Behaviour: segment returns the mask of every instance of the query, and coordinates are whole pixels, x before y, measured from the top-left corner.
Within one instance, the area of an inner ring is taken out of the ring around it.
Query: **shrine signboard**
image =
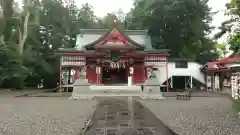
[[[83,56],[62,56],[61,59],[61,65],[65,66],[69,65],[74,66],[84,66],[86,63],[85,57]]]
[[[145,65],[148,66],[162,66],[166,65],[167,60],[165,56],[146,56],[144,60]]]

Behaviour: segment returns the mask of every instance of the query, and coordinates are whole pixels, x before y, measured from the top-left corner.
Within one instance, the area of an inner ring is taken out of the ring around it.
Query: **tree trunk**
[[[22,54],[24,50],[24,45],[28,36],[28,28],[30,15],[30,11],[27,10],[29,9],[24,9],[26,10],[26,14],[24,18],[23,27],[22,33],[19,27],[18,29],[19,33],[19,34],[18,53],[19,51],[20,60],[19,67],[22,68],[23,66],[23,59],[21,58],[22,56]],[[19,87],[21,90],[24,86],[24,82],[26,78],[24,74],[24,73],[21,72],[20,74],[21,74],[18,80],[19,82],[18,81],[19,85]],[[26,7],[29,7],[30,5],[30,0],[27,0],[25,4]]]
[[[18,49],[20,56],[21,56],[23,52],[24,48],[24,45],[28,35],[28,25],[29,21],[30,13],[28,10],[27,12],[24,20],[23,30],[22,35],[20,30],[19,33],[20,31],[19,36],[19,51]]]
[[[3,29],[4,41],[8,41],[11,37],[12,33],[12,27],[13,23],[12,25],[13,8],[13,0],[2,0],[0,1],[1,7],[2,5],[4,19],[3,20],[3,26],[4,24]]]

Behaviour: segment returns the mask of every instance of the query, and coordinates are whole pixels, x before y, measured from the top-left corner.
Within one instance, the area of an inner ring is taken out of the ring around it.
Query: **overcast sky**
[[[78,7],[82,7],[80,6],[85,3],[89,3],[94,9],[96,15],[100,17],[102,17],[108,13],[111,12],[115,12],[121,9],[126,13],[129,12],[133,5],[133,0],[75,0]],[[212,9],[212,11],[221,11],[213,17],[213,20],[212,25],[216,27],[220,26],[221,22],[222,22],[228,18],[224,15],[223,9],[224,11],[225,9],[225,4],[226,4],[228,0],[210,0],[209,3],[209,5]],[[212,35],[218,31],[216,30],[215,30]],[[18,1],[22,1],[20,0],[15,0]],[[221,43],[223,39],[221,39]]]

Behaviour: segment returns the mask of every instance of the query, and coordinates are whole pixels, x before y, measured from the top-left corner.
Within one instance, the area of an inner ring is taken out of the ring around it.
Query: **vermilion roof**
[[[207,68],[210,69],[223,69],[228,67],[224,67],[226,66],[220,64],[216,62],[207,62]]]
[[[238,55],[236,55],[236,56],[224,58],[217,61],[216,62],[216,63],[221,64],[227,64],[236,62],[240,61],[240,56]]]
[[[228,64],[236,62],[240,62],[240,55],[234,55],[236,56],[232,56],[225,58],[219,60],[214,62],[208,62],[201,68],[204,69],[214,71],[222,70],[229,69],[224,65],[227,64]]]

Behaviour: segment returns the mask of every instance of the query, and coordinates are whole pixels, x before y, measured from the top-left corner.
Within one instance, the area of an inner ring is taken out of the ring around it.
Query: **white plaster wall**
[[[175,62],[168,62],[168,78],[170,78],[172,76],[191,76],[199,81],[204,84],[205,84],[204,78],[204,74],[200,71],[200,67],[203,66],[195,62],[188,62],[188,68],[175,68]],[[161,84],[166,81],[166,68],[165,66],[161,66],[160,68],[159,66],[158,75],[157,73],[158,77],[157,77],[159,80],[160,84]]]

